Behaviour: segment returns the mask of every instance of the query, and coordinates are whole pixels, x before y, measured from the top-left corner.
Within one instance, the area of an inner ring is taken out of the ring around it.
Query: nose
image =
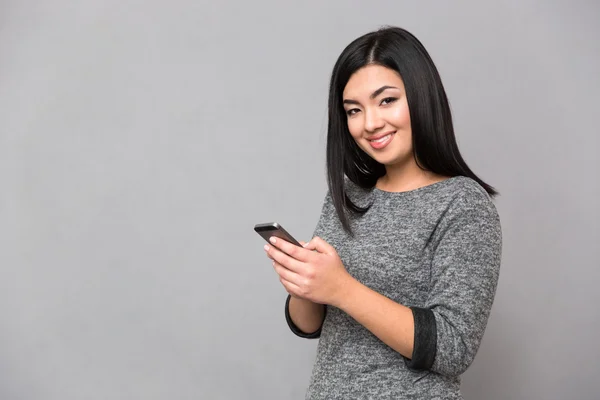
[[[376,109],[366,109],[365,112],[364,128],[368,133],[373,133],[385,126],[385,123],[378,110]]]

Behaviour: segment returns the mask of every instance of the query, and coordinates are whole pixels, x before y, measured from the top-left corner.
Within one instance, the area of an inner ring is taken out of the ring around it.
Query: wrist
[[[338,290],[331,304],[337,308],[344,311],[346,310],[349,304],[349,301],[354,298],[355,294],[359,289],[361,285],[357,280],[347,273],[345,277],[341,282]]]

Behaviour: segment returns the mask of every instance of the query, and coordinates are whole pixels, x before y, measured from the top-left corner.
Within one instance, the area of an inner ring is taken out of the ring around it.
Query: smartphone
[[[294,238],[279,224],[275,222],[268,223],[264,223],[255,225],[254,230],[262,237],[268,242],[270,237],[274,236],[280,238],[289,242],[297,246],[302,247],[302,245]]]

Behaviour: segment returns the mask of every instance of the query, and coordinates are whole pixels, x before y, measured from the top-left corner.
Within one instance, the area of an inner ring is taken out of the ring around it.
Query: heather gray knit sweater
[[[349,182],[348,195],[355,203],[362,206],[373,203],[371,209],[361,217],[352,217],[350,221],[356,237],[350,237],[342,228],[328,193],[314,235],[321,237],[335,248],[348,272],[361,283],[403,305],[411,307],[415,321],[415,343],[412,359],[407,359],[389,347],[347,314],[332,306],[327,306],[325,319],[320,330],[312,334],[302,333],[289,318],[288,300],[285,307],[288,324],[296,335],[309,338],[320,337],[314,367],[305,399],[462,399],[460,392],[460,376],[472,362],[481,342],[495,294],[499,274],[502,240],[499,216],[488,194],[472,179],[459,176],[411,191],[395,193],[378,190],[364,190]]]

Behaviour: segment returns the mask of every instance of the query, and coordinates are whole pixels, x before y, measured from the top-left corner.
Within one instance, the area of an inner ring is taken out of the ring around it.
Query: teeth
[[[376,140],[372,140],[372,142],[381,143],[382,143],[388,139],[391,135],[390,133],[389,135],[387,135],[381,138]]]

